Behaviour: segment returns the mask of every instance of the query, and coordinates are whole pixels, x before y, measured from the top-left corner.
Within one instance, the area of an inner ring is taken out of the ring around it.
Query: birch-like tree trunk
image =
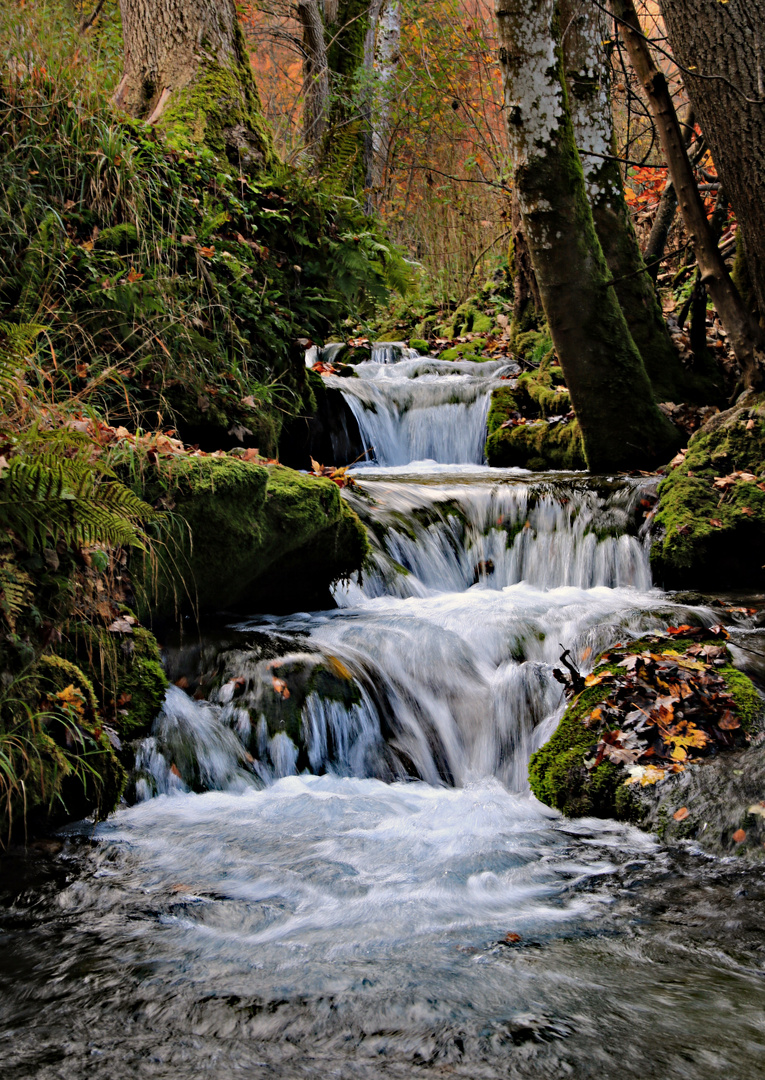
[[[647,372],[624,319],[596,233],[574,136],[561,64],[559,11],[555,0],[496,0],[507,124],[520,210],[544,309],[582,433],[588,466],[595,471],[644,467],[667,459],[679,442],[678,433],[656,406]]]
[[[624,193],[612,117],[610,46],[612,22],[602,8],[577,0],[560,0],[560,20],[567,90],[576,143],[581,160],[595,227],[625,319],[659,401],[685,401],[699,397],[708,401],[709,389],[705,381],[695,384],[682,364],[670,338],[651,278],[647,272]]]
[[[120,0],[124,48],[124,72],[114,96],[115,104],[139,118],[162,125],[182,143],[205,143],[214,151],[227,154],[241,166],[261,164],[274,155],[264,124],[260,100],[253,78],[249,56],[238,22],[234,0]]]
[[[383,3],[377,22],[373,62],[375,95],[371,119],[372,144],[368,172],[370,186],[378,187],[382,182],[386,171],[388,160],[391,111],[400,56],[402,16],[400,0],[387,0]]]

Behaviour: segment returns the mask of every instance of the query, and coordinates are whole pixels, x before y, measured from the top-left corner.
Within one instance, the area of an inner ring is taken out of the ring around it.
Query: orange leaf
[[[734,831],[732,838],[736,844],[742,843],[746,838],[746,832],[742,829],[738,829],[735,833]]]
[[[689,811],[687,807],[682,807],[676,811],[673,815],[674,820],[678,821],[682,821],[686,819],[689,815]]]

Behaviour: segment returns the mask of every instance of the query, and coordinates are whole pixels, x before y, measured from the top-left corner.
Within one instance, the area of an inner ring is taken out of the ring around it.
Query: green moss
[[[359,569],[368,553],[367,533],[332,481],[304,475],[278,465],[265,467],[230,456],[215,458],[175,458],[168,473],[152,482],[149,493],[155,498],[160,494],[173,499],[180,528],[180,552],[161,561],[156,609],[170,615],[176,605],[182,609],[219,610],[235,605],[255,608],[264,602],[311,601],[334,581]]]
[[[101,230],[95,241],[95,249],[116,253],[122,255],[127,255],[138,249],[138,232],[135,225],[128,223],[124,223]]]
[[[472,333],[485,334],[491,333],[494,327],[494,323],[491,317],[482,313],[478,313],[473,317]]]
[[[497,388],[492,392],[489,411],[487,418],[487,429],[489,436],[494,434],[508,418],[511,413],[519,410],[518,397],[511,386]]]
[[[276,159],[270,136],[263,118],[261,105],[253,77],[247,48],[240,30],[238,30],[237,50],[232,56],[232,66],[224,66],[211,62],[202,68],[197,78],[186,87],[176,92],[157,125],[165,131],[169,145],[183,152],[205,147],[217,156],[228,155],[238,168],[255,162],[259,166],[274,164]]]
[[[633,793],[624,784],[626,772],[607,761],[591,771],[586,768],[584,760],[599,742],[599,729],[584,727],[585,718],[610,695],[612,684],[608,680],[583,691],[570,702],[556,730],[548,742],[530,757],[529,780],[532,791],[539,800],[570,816],[593,815],[639,822],[643,814]],[[726,688],[736,703],[737,714],[744,730],[750,730],[764,710],[762,700],[750,679],[728,663],[715,671],[725,680]],[[617,673],[620,656],[626,652],[632,653],[657,649],[655,638],[648,637],[616,650],[611,650],[608,662],[595,666],[595,674]],[[674,638],[664,646],[680,653],[684,652],[699,640],[690,638]]]
[[[562,373],[560,368],[556,366],[548,366],[533,372],[527,372],[520,375],[517,381],[517,388],[519,392],[527,395],[535,411],[543,416],[564,415],[571,410],[571,403],[570,396],[562,380]],[[560,381],[555,381],[554,374],[560,373]]]
[[[667,587],[684,587],[691,585],[703,589],[743,586],[755,589],[764,582],[762,550],[765,539],[765,493],[757,486],[765,474],[765,398],[759,397],[716,416],[691,438],[683,462],[673,467],[659,488],[659,505],[654,521],[651,560],[655,578]],[[755,476],[757,482],[738,479],[725,491],[714,486],[714,478],[744,471]]]
[[[554,469],[579,470],[586,468],[581,433],[576,420],[566,423],[549,424],[545,421],[533,422],[496,430],[487,439],[485,450],[488,465],[500,467],[520,467],[538,471]]]
[[[422,355],[427,355],[429,352],[429,345],[426,340],[419,338],[411,338],[409,341],[409,347],[418,351]]]

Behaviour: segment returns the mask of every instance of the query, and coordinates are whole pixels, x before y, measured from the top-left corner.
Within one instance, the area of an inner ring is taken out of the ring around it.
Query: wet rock
[[[765,535],[765,396],[749,393],[741,397],[735,407],[713,417],[690,439],[687,450],[677,455],[659,489],[660,503],[653,524],[652,566],[656,582],[669,588],[693,587],[703,591],[739,587],[755,590],[765,584],[762,553]]]

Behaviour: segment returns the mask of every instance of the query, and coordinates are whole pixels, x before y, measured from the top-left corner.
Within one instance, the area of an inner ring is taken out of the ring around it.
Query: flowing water
[[[100,825],[66,829],[60,855],[22,863],[25,882],[7,886],[0,926],[0,1072],[6,1078],[259,1076],[278,1077],[666,1077],[759,1077],[765,1049],[762,882],[752,871],[690,850],[671,853],[637,830],[606,821],[566,821],[531,798],[525,781],[529,756],[553,731],[562,707],[561,687],[550,674],[564,646],[584,671],[603,647],[689,614],[652,586],[640,520],[653,481],[488,469],[480,463],[488,394],[503,372],[490,364],[447,365],[390,351],[359,367],[359,379],[337,379],[377,460],[356,470],[357,487],[345,493],[368,527],[374,557],[364,577],[338,586],[334,611],[248,618],[195,645],[167,650],[173,688],[136,761],[135,803]]]

